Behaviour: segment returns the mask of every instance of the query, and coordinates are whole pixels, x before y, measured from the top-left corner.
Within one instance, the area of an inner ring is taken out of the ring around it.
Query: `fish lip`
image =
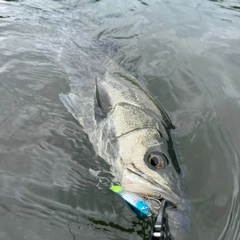
[[[180,192],[179,190],[179,194],[175,193],[172,189],[168,189],[154,180],[150,179],[143,173],[133,165],[132,166],[139,171],[133,171],[133,170],[129,168],[125,169],[139,178],[139,182],[133,182],[129,179],[122,179],[122,186],[124,190],[135,193],[136,194],[147,199],[163,200],[164,199],[171,203],[171,204],[175,209],[179,209],[184,212],[186,212],[186,213],[190,211],[190,205],[187,199],[182,197]],[[148,183],[141,181],[142,179],[147,181]]]
[[[132,192],[144,198],[151,200],[156,200],[160,202],[163,200],[166,200],[171,203],[172,207],[178,209],[180,209],[187,212],[190,208],[188,203],[183,199],[176,194],[172,192],[167,192],[167,190],[162,187],[156,186],[152,187],[147,184],[133,183],[122,184],[123,189],[127,191]]]
[[[142,197],[146,202],[150,210],[153,217],[159,216],[159,210],[162,205],[162,201],[164,200],[168,201],[166,210],[168,218],[169,223],[172,229],[172,234],[175,236],[173,233],[175,230],[177,231],[181,230],[182,231],[188,230],[190,226],[189,211],[190,213],[190,205],[187,198],[186,199],[163,187],[159,185],[155,186],[151,186],[150,184],[138,183],[133,183],[129,181],[127,182],[123,182],[122,186],[124,190],[134,193]],[[146,194],[146,188],[150,192]]]

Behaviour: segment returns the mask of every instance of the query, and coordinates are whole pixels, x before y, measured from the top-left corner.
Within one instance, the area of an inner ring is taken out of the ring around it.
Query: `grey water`
[[[95,153],[86,136],[79,125],[68,112],[59,99],[59,93],[69,91],[69,82],[97,76],[97,65],[101,63],[101,55],[95,46],[97,41],[100,48],[128,72],[144,83],[150,93],[166,110],[176,128],[173,132],[177,151],[188,187],[191,206],[191,228],[186,234],[186,240],[240,240],[240,196],[239,192],[240,174],[240,7],[239,0],[194,0],[166,0],[160,1],[132,0],[100,0],[18,0],[0,0],[0,239],[9,240],[95,239],[147,239],[151,227],[149,222],[140,220],[104,185],[99,189],[97,179],[90,175],[88,169],[108,170],[108,166]]]

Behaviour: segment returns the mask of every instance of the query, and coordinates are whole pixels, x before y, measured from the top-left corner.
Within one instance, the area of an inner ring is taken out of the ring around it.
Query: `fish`
[[[164,109],[159,102],[154,99],[143,84],[110,59],[98,63],[103,67],[99,67],[97,73],[89,75],[89,78],[80,81],[76,80],[70,84],[70,92],[66,94],[62,93],[59,95],[62,102],[68,110],[80,124],[83,130],[87,135],[94,148],[95,152],[109,164],[111,172],[114,177],[114,182],[119,184],[124,190],[138,195],[146,199],[153,213],[157,211],[157,207],[164,198],[171,203],[171,207],[167,207],[167,211],[171,233],[176,236],[179,230],[189,229],[190,221],[188,216],[190,208],[188,198],[186,192],[186,185],[183,180],[182,173],[174,146],[172,134],[174,127],[169,117]]]

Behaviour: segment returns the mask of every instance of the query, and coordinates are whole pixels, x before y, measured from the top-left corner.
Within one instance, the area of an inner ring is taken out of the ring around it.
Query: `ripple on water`
[[[240,236],[239,218],[240,214],[239,201],[239,135],[239,104],[240,100],[239,69],[239,12],[236,1],[202,2],[176,1],[166,2],[152,1],[148,5],[142,1],[132,1],[128,3],[121,1],[77,1],[25,0],[23,1],[0,1],[0,138],[0,239],[32,239],[36,240],[45,239],[88,239],[96,238],[103,239],[148,239],[149,223],[144,223],[136,219],[112,193],[104,186],[100,191],[96,186],[98,181],[89,174],[88,169],[92,168],[97,170],[107,168],[106,164],[96,156],[90,143],[78,124],[66,110],[58,98],[59,93],[68,91],[69,82],[85,80],[96,75],[95,49],[91,47],[91,42],[82,31],[101,40],[111,38],[119,49],[113,55],[114,59],[132,74],[143,79],[151,92],[165,107],[177,128],[175,132],[181,160],[187,173],[192,209],[191,215],[193,228],[188,239],[207,239],[238,240]]]

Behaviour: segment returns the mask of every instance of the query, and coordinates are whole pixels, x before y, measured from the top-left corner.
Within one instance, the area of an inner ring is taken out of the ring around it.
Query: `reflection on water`
[[[239,1],[233,1],[215,0],[208,0],[216,3],[216,6],[222,8],[223,10],[224,11],[220,11],[225,15],[227,15],[222,18],[222,20],[226,20],[230,21],[232,20],[228,17],[232,15],[239,17],[240,17],[240,5]],[[218,8],[215,10],[219,11],[219,9]],[[229,13],[228,10],[231,10]],[[227,13],[226,11],[227,9]]]
[[[240,240],[239,220],[240,216],[239,198],[240,116],[240,85],[239,81],[240,45],[240,25],[239,2],[235,0],[227,1],[144,1],[83,1],[69,0],[55,1],[47,0],[0,1],[0,184],[0,239],[93,239],[147,239],[151,223],[138,220],[104,185],[100,190],[95,186],[99,183],[88,171],[89,167],[96,170],[108,169],[107,165],[94,152],[87,137],[59,100],[58,94],[69,90],[69,82],[91,78],[97,74],[96,66],[102,54],[92,44],[97,42],[100,48],[133,75],[144,81],[149,91],[166,109],[176,127],[174,134],[182,167],[188,181],[191,204],[191,214],[192,226],[185,239]]]

